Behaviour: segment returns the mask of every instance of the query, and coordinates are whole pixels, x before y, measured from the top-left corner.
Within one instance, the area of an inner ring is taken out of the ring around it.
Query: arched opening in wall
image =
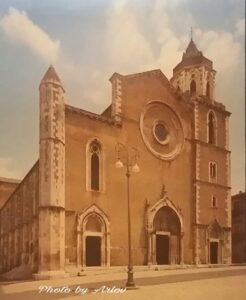
[[[210,84],[211,83],[207,82],[206,87],[206,95],[210,100]]]
[[[211,144],[215,144],[216,128],[216,122],[214,112],[210,111],[208,115],[208,119],[207,123],[208,121],[207,127],[208,125],[208,143]]]
[[[191,94],[195,94],[196,92],[196,83],[194,79],[193,78],[190,84],[190,92]]]
[[[102,243],[103,225],[102,221],[99,216],[95,215],[97,214],[92,214],[87,218],[85,228],[86,232],[85,237],[85,265],[88,266],[101,266],[102,262]]]
[[[155,241],[154,248],[156,255],[155,259],[157,264],[161,265],[168,264],[176,264],[180,263],[180,249],[181,229],[181,225],[178,217],[175,211],[171,207],[165,206],[158,210],[154,218],[153,223],[153,228],[155,236]]]
[[[216,181],[217,177],[217,163],[215,162],[209,162],[209,180],[212,181]]]
[[[209,257],[208,260],[210,264],[217,264],[221,262],[222,251],[221,246],[221,237],[222,231],[217,221],[214,221],[213,223],[209,225],[208,230],[209,239],[208,250]]]
[[[106,214],[96,205],[92,205],[86,209],[80,214],[77,217],[77,265],[82,267],[99,266],[110,266],[110,225],[109,220]]]

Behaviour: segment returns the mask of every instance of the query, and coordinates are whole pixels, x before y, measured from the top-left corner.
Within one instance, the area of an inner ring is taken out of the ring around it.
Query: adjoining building
[[[22,180],[20,180],[9,178],[0,177],[0,210],[1,208],[13,192],[21,181]]]
[[[232,263],[246,263],[246,192],[240,192],[237,194],[232,196]]]
[[[191,39],[181,61],[173,70],[173,76],[169,81],[160,69],[135,74],[125,75],[114,73],[110,79],[112,86],[112,104],[101,114],[97,114],[65,104],[65,89],[53,66],[49,67],[39,86],[40,104],[40,136],[39,159],[0,210],[0,271],[5,272],[15,267],[25,264],[31,267],[37,278],[49,278],[53,276],[63,276],[67,267],[113,266],[126,265],[128,261],[127,218],[127,196],[125,171],[114,167],[119,155],[114,151],[117,143],[123,144],[131,151],[132,147],[138,151],[133,153],[133,164],[136,158],[141,172],[131,175],[130,186],[130,195],[132,211],[132,256],[134,265],[193,264],[231,264],[231,197],[230,188],[229,113],[222,104],[215,100],[215,72],[212,61],[206,58]]]

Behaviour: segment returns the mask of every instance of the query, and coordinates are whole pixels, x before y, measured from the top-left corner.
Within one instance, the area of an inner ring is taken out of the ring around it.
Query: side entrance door
[[[101,237],[93,236],[87,236],[86,239],[86,266],[101,266]]]
[[[210,242],[210,263],[213,264],[217,264],[218,262],[218,242]]]

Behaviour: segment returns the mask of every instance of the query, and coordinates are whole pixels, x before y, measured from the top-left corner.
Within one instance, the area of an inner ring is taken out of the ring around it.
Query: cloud
[[[49,63],[54,62],[58,59],[60,48],[60,41],[54,40],[43,30],[30,19],[24,11],[20,11],[14,8],[10,7],[8,13],[0,19],[0,26],[8,38],[17,43],[21,43],[30,49],[36,54]]]
[[[215,68],[219,73],[224,73],[228,71],[233,70],[237,67],[240,59],[240,55],[241,47],[239,42],[234,39],[234,35],[232,33],[226,32],[204,31],[200,31],[199,38],[199,44],[205,55],[214,62]]]
[[[0,176],[3,177],[15,179],[19,179],[23,177],[23,171],[17,170],[16,167],[17,164],[9,157],[0,157]]]
[[[111,64],[119,68],[117,71],[124,72],[137,72],[160,67],[169,78],[172,76],[172,70],[175,65],[179,63],[182,57],[182,53],[188,45],[189,40],[188,33],[184,35],[176,30],[175,25],[172,21],[174,14],[178,15],[181,20],[187,20],[196,27],[194,38],[197,45],[207,57],[214,61],[216,69],[221,73],[234,69],[239,64],[241,52],[241,45],[234,35],[239,34],[243,34],[244,26],[244,19],[239,20],[236,25],[236,32],[232,33],[224,31],[201,30],[190,13],[185,11],[181,11],[182,6],[180,1],[176,1],[171,4],[167,1],[154,0],[150,7],[142,6],[137,0],[133,1],[122,0],[110,9],[105,43],[108,48],[108,54],[111,59]]]
[[[239,19],[236,24],[236,36],[240,36],[238,37],[243,36],[241,37],[245,36],[245,18],[241,18],[243,19]]]
[[[110,12],[110,18],[109,16],[105,37],[105,44],[110,55],[111,65],[117,66],[119,72],[130,72],[135,69],[135,70],[139,70],[139,68],[143,63],[148,64],[153,60],[151,47],[148,41],[143,34],[138,26],[136,15],[132,11],[128,9],[127,4],[126,6],[127,1],[117,1],[114,6]]]

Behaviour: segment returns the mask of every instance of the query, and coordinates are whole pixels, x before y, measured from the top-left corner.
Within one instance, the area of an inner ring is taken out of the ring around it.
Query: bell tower
[[[192,153],[191,159],[193,162],[192,167],[193,195],[191,199],[191,221],[193,233],[193,260],[194,264],[206,264],[213,263],[212,256],[214,253],[216,263],[230,264],[231,260],[231,212],[230,179],[230,162],[229,139],[229,118],[230,114],[222,103],[217,102],[214,96],[215,84],[215,76],[216,72],[213,68],[213,62],[204,56],[199,50],[191,37],[191,39],[186,50],[183,54],[181,62],[173,69],[173,76],[170,80],[175,89],[187,95],[186,99],[193,104],[193,115],[191,119]],[[216,223],[216,234],[212,231]],[[216,240],[217,244],[212,243]]]
[[[64,88],[53,66],[50,66],[42,79],[39,87],[40,97],[40,120],[39,177],[39,265],[37,279],[46,279],[56,277],[64,276],[65,253],[65,119]]]
[[[175,88],[183,92],[188,92],[193,95],[202,96],[206,97],[207,101],[212,102],[214,101],[215,77],[216,72],[213,68],[213,62],[204,56],[202,52],[198,50],[198,49],[191,36],[191,39],[185,52],[183,53],[182,60],[173,70],[173,76],[170,81]]]

